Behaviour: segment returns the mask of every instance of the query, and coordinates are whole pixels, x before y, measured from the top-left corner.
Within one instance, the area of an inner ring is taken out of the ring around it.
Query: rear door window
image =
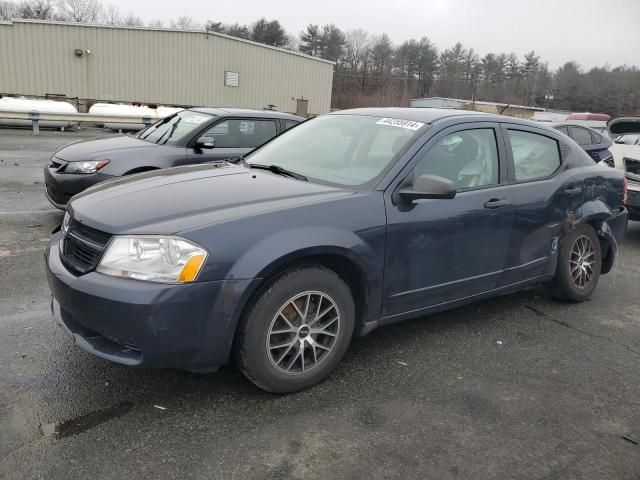
[[[551,176],[561,165],[558,141],[543,135],[525,131],[515,130],[508,129],[508,135],[511,145],[515,170],[515,181],[527,181],[545,178]]]
[[[251,119],[230,119],[221,121],[211,128],[203,135],[215,138],[215,148],[254,148],[261,145],[272,138],[277,134],[275,120]]]
[[[570,127],[570,135],[573,140],[580,145],[590,145],[594,143],[590,132],[584,128],[576,127]]]

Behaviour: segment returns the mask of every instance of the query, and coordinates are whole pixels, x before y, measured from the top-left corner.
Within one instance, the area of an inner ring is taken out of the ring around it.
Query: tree
[[[357,29],[349,31],[345,35],[345,47],[341,63],[344,69],[347,71],[355,73],[368,71],[369,67],[370,53],[371,44],[370,40],[370,36],[364,29]]]
[[[322,38],[319,26],[314,24],[309,24],[300,34],[300,41],[299,50],[303,53],[313,56],[320,56],[322,52]]]
[[[288,44],[288,38],[285,31],[277,20],[267,21],[266,18],[261,18],[252,25],[251,30],[251,40],[268,45],[283,47]]]
[[[416,46],[417,54],[417,71],[419,83],[419,87],[418,96],[423,97],[430,92],[437,69],[438,65],[438,54],[437,49],[428,37],[422,37]]]
[[[143,20],[139,17],[130,12],[122,19],[122,25],[129,26],[143,26],[144,24]]]
[[[540,63],[540,58],[533,50],[525,54],[521,69],[521,73],[523,81],[523,88],[522,95],[525,105],[534,105],[538,86],[537,82],[538,78],[538,71]]]
[[[446,95],[451,97],[455,96],[458,90],[460,80],[463,80],[462,75],[464,67],[466,52],[462,44],[458,42],[452,48],[444,50],[440,55],[439,63],[440,67],[439,78],[443,80],[448,87],[446,90]]]
[[[103,16],[103,22],[108,25],[121,25],[123,21],[122,15],[119,9],[112,5],[108,5],[104,11]]]
[[[245,39],[251,39],[251,31],[247,25],[242,25],[238,23],[233,24],[224,26],[223,33],[232,36]]]
[[[575,62],[566,62],[563,66],[557,69],[554,76],[554,103],[557,107],[569,109],[572,105],[581,104],[581,78],[582,74],[579,65]]]
[[[374,39],[372,45],[371,50],[372,62],[374,71],[378,74],[386,74],[390,73],[392,66],[392,61],[394,50],[393,45],[387,34],[382,34]]]
[[[59,18],[65,21],[84,23],[99,23],[102,19],[103,12],[104,10],[102,4],[97,0],[59,0],[57,9]]]
[[[344,33],[336,26],[332,24],[322,26],[321,39],[322,58],[333,61],[337,63],[344,53],[345,39]]]
[[[18,17],[27,19],[50,20],[56,19],[56,10],[53,0],[26,0],[15,6],[14,14]]]
[[[12,2],[8,1],[0,1],[0,21],[8,21],[13,18],[18,17],[18,10],[17,5]]]
[[[170,27],[174,29],[187,30],[198,30],[202,29],[202,26],[194,21],[191,17],[185,16],[180,16],[175,20],[170,22]]]

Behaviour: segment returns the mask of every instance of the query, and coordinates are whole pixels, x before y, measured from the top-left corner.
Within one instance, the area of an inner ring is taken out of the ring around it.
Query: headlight
[[[68,233],[70,220],[70,216],[68,212],[65,212],[65,213],[61,227],[61,229],[64,236]]]
[[[109,162],[109,160],[96,160],[92,161],[69,162],[64,169],[64,173],[75,174],[89,174],[94,173],[106,166]]]
[[[143,235],[139,236],[116,236],[110,243],[96,271],[108,275],[162,283],[186,283],[194,281],[204,264],[207,257],[207,251],[192,242],[178,237],[167,237]]]

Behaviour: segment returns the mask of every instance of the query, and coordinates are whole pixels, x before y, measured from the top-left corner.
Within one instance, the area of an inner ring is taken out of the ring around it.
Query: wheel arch
[[[583,207],[583,214],[581,223],[586,224],[591,226],[595,232],[600,244],[602,261],[601,270],[601,274],[607,274],[613,267],[617,252],[617,243],[607,222],[612,216],[611,211],[601,200],[587,202]]]
[[[365,267],[362,260],[350,250],[342,247],[330,246],[325,247],[311,247],[300,249],[278,258],[263,267],[257,276],[260,280],[252,285],[252,291],[245,297],[246,299],[240,307],[240,311],[237,316],[238,320],[244,316],[256,298],[272,282],[284,273],[294,269],[312,265],[326,268],[336,273],[348,286],[352,292],[356,309],[356,335],[370,317],[373,305],[372,299],[375,295],[372,291],[373,287],[368,279]]]

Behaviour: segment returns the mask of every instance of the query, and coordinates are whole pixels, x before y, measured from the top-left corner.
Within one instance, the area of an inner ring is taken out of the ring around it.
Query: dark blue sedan
[[[60,231],[53,235],[46,255],[54,318],[80,347],[100,357],[123,364],[210,371],[232,358],[249,379],[267,391],[288,392],[306,388],[324,379],[344,356],[353,335],[364,335],[377,327],[540,284],[553,296],[570,302],[590,298],[601,275],[611,270],[628,221],[624,203],[626,188],[623,172],[598,165],[569,137],[538,124],[506,117],[451,110],[389,108],[348,110],[322,116],[299,125],[254,151],[242,164],[195,165],[141,174],[97,185],[72,199]]]

